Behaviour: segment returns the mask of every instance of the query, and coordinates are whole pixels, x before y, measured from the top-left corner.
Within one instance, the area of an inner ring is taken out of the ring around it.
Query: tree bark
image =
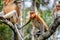
[[[40,40],[45,40],[49,38],[56,30],[57,28],[60,24],[60,17],[57,17],[54,21],[52,25],[50,26],[48,31],[43,35],[40,35],[39,39],[40,37]],[[9,21],[4,19],[0,17],[0,18],[3,22],[1,23],[7,24],[14,32],[15,33],[16,33],[15,36],[15,38],[19,38],[16,36],[17,34],[17,32],[15,31],[15,27],[11,24],[9,24],[10,22]],[[17,40],[19,39],[14,39]]]
[[[60,24],[60,17],[57,17],[54,21],[52,25],[50,26],[48,31],[43,35],[40,35],[39,39],[41,40],[45,40],[49,38],[56,30],[57,28]]]
[[[14,40],[18,40],[18,35],[13,24],[9,21],[5,19],[2,17],[0,17],[0,20],[2,20],[2,24],[3,23],[7,25],[11,28],[14,33]]]
[[[18,38],[18,34],[14,32],[14,40],[20,40]]]

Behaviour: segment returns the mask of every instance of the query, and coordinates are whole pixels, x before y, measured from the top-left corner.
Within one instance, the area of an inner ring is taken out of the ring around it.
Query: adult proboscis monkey
[[[55,19],[57,17],[60,16],[60,1],[56,1],[56,4],[53,10],[53,15]]]
[[[28,23],[32,22],[32,23],[34,26],[35,27],[39,30],[36,34],[38,36],[44,33],[42,33],[43,31],[46,32],[48,30],[48,26],[47,25],[42,18],[38,15],[37,14],[35,11],[31,11],[30,13],[30,17],[28,22],[24,25],[23,24],[22,28],[28,24]],[[44,30],[42,29],[44,28]],[[43,27],[43,25],[44,25],[44,26]]]
[[[20,24],[20,21],[19,16],[21,15],[20,12],[20,8],[17,3],[16,1],[12,0],[3,0],[3,4],[4,4],[3,10],[2,10],[4,14],[3,17],[9,20],[14,24],[17,24],[15,23]]]

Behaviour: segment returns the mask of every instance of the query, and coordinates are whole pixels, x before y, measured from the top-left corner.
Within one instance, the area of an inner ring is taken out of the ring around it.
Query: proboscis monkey
[[[11,0],[3,0],[3,4],[4,4],[3,10],[4,14],[3,17],[10,20],[13,24],[17,24],[15,23],[20,24],[19,15],[20,17],[20,10],[18,9],[20,9],[17,3],[15,2],[17,1]]]
[[[44,27],[45,30],[46,32],[48,30],[48,27],[47,25],[44,21],[39,15],[36,14],[36,12],[32,11],[30,12],[30,18],[29,21],[24,25],[22,27],[26,26],[29,23],[32,22],[35,28],[36,27],[39,30],[36,35],[38,36],[43,33],[41,33],[43,31],[43,27]],[[41,26],[44,25],[44,26]],[[41,24],[43,24],[41,25]]]
[[[54,19],[55,18],[57,17],[60,16],[60,2],[59,4],[60,1],[58,1],[57,0],[56,5],[53,10]]]

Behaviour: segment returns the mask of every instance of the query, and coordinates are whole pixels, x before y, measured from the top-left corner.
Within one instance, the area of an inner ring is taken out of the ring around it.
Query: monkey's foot
[[[33,36],[38,37],[41,35],[43,34],[41,33],[43,32],[39,31]]]

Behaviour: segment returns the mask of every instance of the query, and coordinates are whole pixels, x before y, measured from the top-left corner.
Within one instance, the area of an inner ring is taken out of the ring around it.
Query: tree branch
[[[60,24],[60,17],[57,17],[54,21],[52,25],[50,26],[48,31],[43,35],[40,35],[39,38],[41,40],[45,40],[51,36],[56,30],[57,28]],[[16,35],[17,32],[15,30],[15,28],[13,24],[7,20],[1,17],[0,16],[0,21],[1,19],[3,23],[7,25],[13,30]],[[17,36],[17,38],[18,38],[18,37]]]
[[[3,23],[7,25],[13,30],[14,34],[14,40],[18,40],[18,35],[15,29],[16,29],[12,23],[6,19],[5,19],[2,17],[0,17],[0,20],[2,20],[2,24]]]
[[[60,24],[60,17],[57,17],[54,21],[52,25],[50,26],[48,31],[43,35],[40,35],[39,38],[41,40],[45,40],[51,36],[56,30],[57,28]]]

